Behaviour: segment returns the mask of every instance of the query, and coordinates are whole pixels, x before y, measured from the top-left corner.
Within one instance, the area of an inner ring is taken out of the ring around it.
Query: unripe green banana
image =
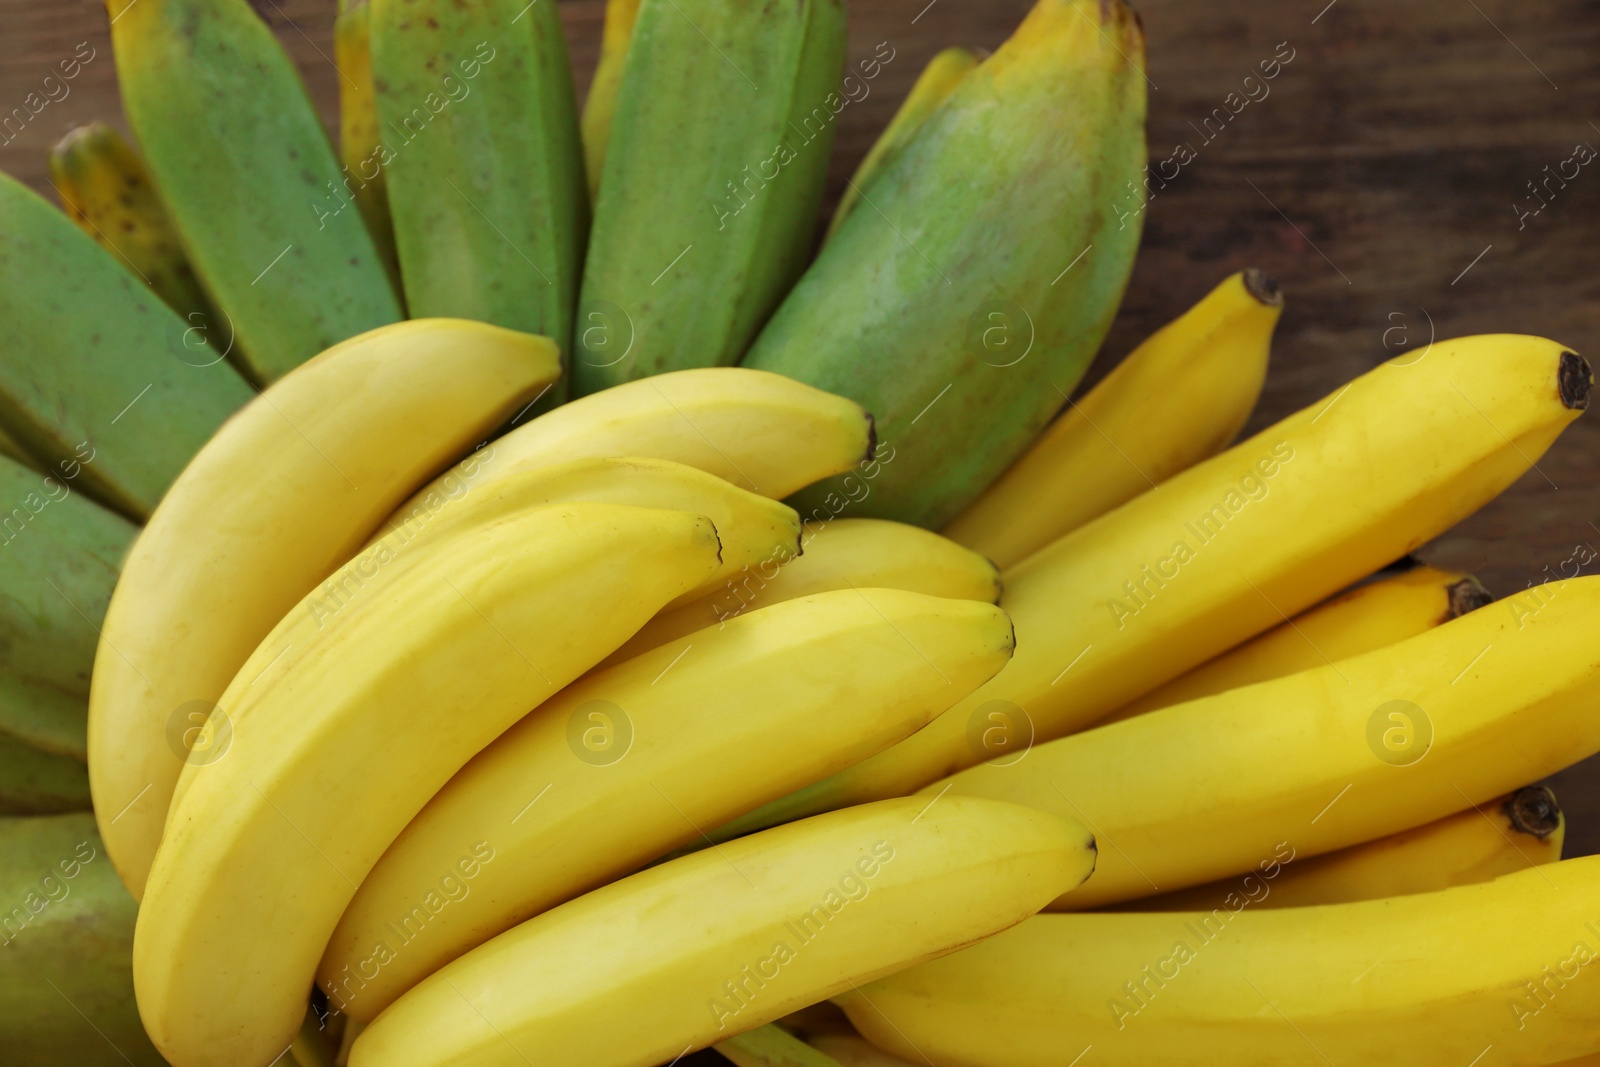
[[[640,0],[607,0],[601,50],[597,65],[581,117],[581,125],[585,154],[587,179],[591,201],[596,200],[625,60],[640,6]]]
[[[843,0],[799,0],[781,5],[729,4],[706,0],[642,0],[626,53],[605,155],[579,309],[573,376],[577,395],[664,371],[735,363],[800,271],[810,250],[841,98],[835,90],[843,68],[846,27]]]
[[[368,28],[369,14],[368,0],[340,0],[334,28],[334,56],[340,76],[340,127],[339,152],[346,174],[355,180],[353,196],[393,284],[398,291],[401,282],[386,183],[383,167]]]
[[[750,367],[777,371],[860,401],[879,418],[880,434],[901,456],[853,514],[887,517],[938,529],[981,492],[1024,450],[1072,391],[1108,329],[1131,269],[1140,231],[1146,85],[1139,20],[1123,0],[1041,0],[1009,41],[970,73],[860,192],[862,199],[760,334],[743,363]],[[837,478],[801,493],[797,507],[847,495]]]
[[[573,84],[563,30],[555,4],[522,0],[370,0],[371,64],[381,128],[379,145],[409,311],[413,316],[469,318],[551,338],[567,353],[588,222],[588,206]],[[566,394],[565,378],[547,392],[544,406],[555,406]]]
[[[253,377],[268,383],[340,340],[401,319],[402,309],[358,210],[349,209],[354,197],[324,129],[289,57],[245,0],[107,0],[124,109],[194,267],[227,320],[222,344],[233,341]]]
[[[135,1006],[131,970],[131,951],[136,905],[117,879],[88,814],[0,819],[0,1016],[0,1038],[6,1067],[161,1067],[164,1063],[144,1034]]]
[[[86,811],[92,807],[86,767],[82,761],[40,750],[7,734],[0,733],[0,815],[30,815]]]
[[[9,177],[0,177],[0,424],[53,475],[132,518],[145,519],[172,480],[218,426],[251,397],[250,388],[219,354],[202,345],[194,349],[190,327],[138,280],[47,202]]]

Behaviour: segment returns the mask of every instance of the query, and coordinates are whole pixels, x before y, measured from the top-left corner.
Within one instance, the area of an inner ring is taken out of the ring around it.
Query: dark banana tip
[[[1558,387],[1562,402],[1569,409],[1581,411],[1587,408],[1593,383],[1593,375],[1589,364],[1580,356],[1568,350],[1561,353],[1558,374]]]
[[[868,438],[867,446],[863,462],[871,462],[876,456],[878,441],[875,416],[870,412],[863,411],[867,422]]]
[[[1561,826],[1562,814],[1552,791],[1545,785],[1526,786],[1512,794],[1505,804],[1504,809],[1514,829],[1543,840]]]
[[[1449,618],[1454,619],[1493,603],[1495,598],[1475,577],[1469,576],[1448,586]]]
[[[1266,307],[1282,307],[1284,300],[1282,289],[1274,278],[1257,268],[1247,268],[1243,273],[1243,283],[1248,292]]]

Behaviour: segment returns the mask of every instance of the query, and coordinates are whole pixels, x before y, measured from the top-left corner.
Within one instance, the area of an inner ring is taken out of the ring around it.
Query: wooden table
[[[1593,4],[1572,0],[1530,5],[1509,0],[1284,0],[1273,5],[1221,0],[1146,0],[1140,5],[1149,37],[1150,155],[1159,160],[1186,142],[1198,156],[1148,209],[1144,248],[1122,313],[1094,375],[1236,268],[1259,265],[1281,279],[1288,297],[1272,373],[1252,430],[1304,406],[1404,347],[1438,337],[1490,331],[1538,333],[1599,356],[1592,332],[1600,322],[1600,238],[1585,221],[1600,218],[1600,167],[1587,168],[1537,216],[1519,220],[1517,206],[1532,206],[1526,186],[1586,142],[1600,146],[1600,23]],[[1421,552],[1431,563],[1473,570],[1502,595],[1536,582],[1583,543],[1600,547],[1600,415],[1579,422],[1513,490]],[[91,0],[0,0],[0,114],[10,111],[83,41],[94,53],[62,99],[51,103],[0,152],[0,167],[47,193],[46,149],[69,126],[95,118],[121,123],[104,10]],[[857,0],[852,5],[852,61],[886,40],[896,53],[866,99],[842,114],[830,187],[834,197],[927,59],[944,45],[997,46],[1030,6],[1021,0]],[[301,68],[329,128],[335,125],[337,81],[330,59],[333,0],[255,0]],[[1591,761],[1554,779],[1570,818],[1569,854],[1600,852],[1600,762]],[[1285,49],[1294,55],[1269,92],[1210,137],[1198,127],[1262,60]],[[586,85],[596,57],[603,11],[601,0],[562,3],[580,83]]]

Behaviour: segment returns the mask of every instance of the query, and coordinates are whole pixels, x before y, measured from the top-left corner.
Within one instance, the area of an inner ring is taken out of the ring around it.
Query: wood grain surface
[[[1139,4],[1148,36],[1151,159],[1164,159],[1185,144],[1196,156],[1148,206],[1143,249],[1125,305],[1091,380],[1154,328],[1174,317],[1230,271],[1258,265],[1282,281],[1288,300],[1255,429],[1316,400],[1383,359],[1437,338],[1477,332],[1538,332],[1595,358],[1600,314],[1600,166],[1587,166],[1535,216],[1528,187],[1585,143],[1600,146],[1600,1],[1564,0],[1531,5],[1510,0],[1279,0],[1144,0]],[[1600,413],[1578,422],[1514,489],[1420,553],[1430,562],[1474,571],[1501,596],[1541,580],[1580,545],[1600,546]],[[123,126],[104,9],[92,0],[0,0],[0,115],[12,110],[84,42],[94,56],[21,133],[0,148],[0,167],[47,194],[46,150],[70,126],[95,118]],[[851,60],[887,42],[895,53],[864,99],[842,112],[830,185],[831,202],[929,57],[950,44],[995,48],[1028,9],[1024,0],[853,0]],[[335,126],[338,79],[331,62],[334,0],[254,0],[300,67],[329,129]],[[1569,854],[1600,852],[1600,762],[1590,761],[1553,780],[1570,820]],[[562,3],[580,86],[586,86],[596,58],[603,12],[601,0]],[[1293,53],[1267,94],[1222,123],[1205,121],[1265,58]]]

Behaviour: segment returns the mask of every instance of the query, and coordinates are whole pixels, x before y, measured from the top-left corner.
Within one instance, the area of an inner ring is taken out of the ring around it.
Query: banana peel
[[[401,280],[382,161],[381,141],[371,63],[368,0],[340,0],[334,27],[334,61],[340,75],[340,159],[348,176],[353,179],[353,196],[392,283],[398,292]]]
[[[585,154],[587,182],[591,201],[596,200],[626,55],[638,14],[640,0],[607,0],[600,55],[581,117],[581,130]]]
[[[89,811],[92,806],[86,765],[81,761],[37,749],[6,734],[0,734],[0,815],[31,815]]]

